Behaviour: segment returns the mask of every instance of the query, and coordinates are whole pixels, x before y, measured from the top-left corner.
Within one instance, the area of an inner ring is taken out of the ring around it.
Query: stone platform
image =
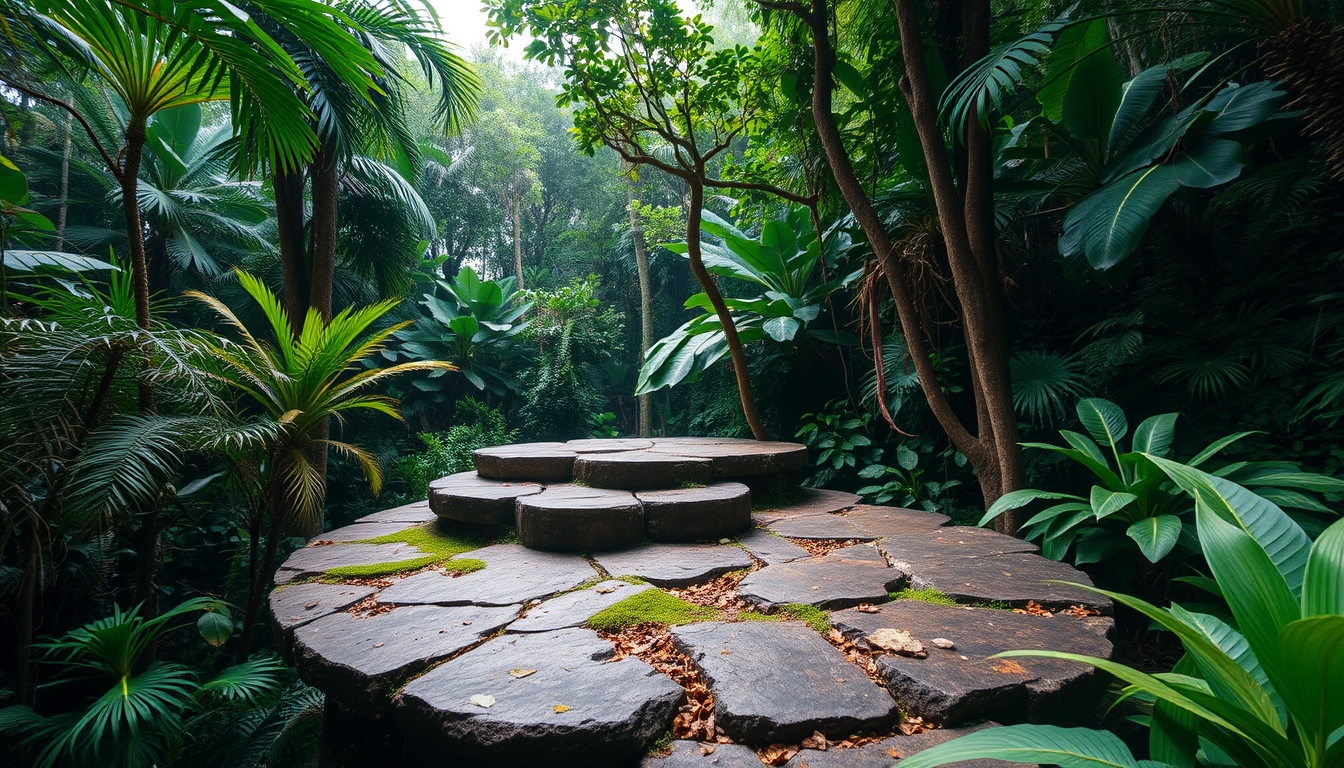
[[[746,481],[796,469],[800,455],[787,445],[726,440],[624,439],[510,446],[478,452],[477,471],[434,481],[430,501],[381,512],[320,536],[281,565],[270,601],[276,640],[304,678],[345,711],[395,724],[407,760],[422,755],[449,766],[610,766],[751,765],[757,748],[805,740],[819,732],[832,741],[860,732],[890,736],[861,748],[799,751],[797,765],[873,766],[946,737],[948,729],[915,738],[894,729],[902,714],[952,729],[984,722],[1038,721],[1091,712],[1104,684],[1090,667],[1048,660],[988,658],[1000,651],[1029,647],[1111,656],[1109,601],[1054,579],[1089,584],[1086,574],[1040,556],[1032,544],[984,530],[950,526],[946,515],[860,504],[853,494],[800,488],[789,503],[752,508]],[[666,737],[686,698],[681,685],[634,655],[617,659],[612,642],[588,625],[599,612],[636,606],[721,577],[736,585],[731,608],[706,607],[671,628],[671,643],[714,694],[714,719],[723,742],[708,751],[677,741],[670,754],[647,756],[648,747]],[[926,648],[918,657],[882,651],[883,630],[904,631]],[[871,669],[845,653],[855,644],[874,660]],[[678,483],[671,467],[710,482]]]

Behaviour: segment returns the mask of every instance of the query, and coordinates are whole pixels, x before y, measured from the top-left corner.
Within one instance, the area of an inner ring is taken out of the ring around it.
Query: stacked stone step
[[[519,444],[477,450],[473,457],[476,470],[439,479],[430,485],[430,506],[440,518],[473,525],[515,525],[522,544],[533,549],[568,552],[598,552],[625,549],[646,538],[663,543],[730,537],[751,525],[751,482],[795,473],[807,464],[807,449],[800,444],[717,438],[656,438],[651,440],[621,439]]]

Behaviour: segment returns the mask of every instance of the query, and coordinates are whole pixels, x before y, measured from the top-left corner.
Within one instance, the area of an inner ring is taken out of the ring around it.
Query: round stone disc
[[[572,477],[572,470],[576,452],[564,443],[552,442],[538,442],[499,446],[477,450],[473,454],[473,462],[481,477],[498,480],[567,481]]]
[[[649,439],[635,438],[614,438],[610,439],[579,439],[567,441],[566,445],[579,454],[608,453],[635,450],[645,450],[653,447],[653,441]]]
[[[550,486],[542,493],[520,497],[516,503],[515,523],[520,542],[528,548],[546,551],[575,552],[590,552],[620,549],[634,545],[643,537],[644,527],[641,505],[630,492],[571,485]]]
[[[803,445],[795,443],[747,440],[727,442],[712,438],[702,442],[688,440],[673,442],[656,442],[652,452],[708,459],[713,461],[716,478],[730,478],[773,474],[801,469],[808,464],[808,449]]]
[[[646,531],[651,540],[663,542],[690,541],[731,536],[749,527],[751,522],[751,494],[746,485],[734,482],[720,482],[702,487],[647,491],[636,494],[643,505]]]
[[[541,484],[533,482],[510,482],[491,480],[479,477],[478,472],[462,472],[442,478],[429,483],[430,507],[438,517],[470,524],[507,525],[514,521],[515,501],[519,497],[539,493],[545,488]]]
[[[708,459],[684,457],[645,451],[628,451],[613,453],[589,454],[578,457],[574,464],[574,479],[593,487],[642,491],[663,488],[676,488],[685,484],[707,484],[714,479],[714,464]]]

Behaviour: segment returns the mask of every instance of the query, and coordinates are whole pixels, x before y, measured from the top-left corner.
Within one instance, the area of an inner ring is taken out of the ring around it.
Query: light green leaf
[[[1004,512],[1019,508],[1037,499],[1053,500],[1066,499],[1082,502],[1087,500],[1075,495],[1032,489],[1022,489],[1005,494],[995,501],[982,519],[977,525],[983,526]]]
[[[1092,486],[1090,502],[1095,519],[1100,520],[1117,512],[1137,500],[1137,495],[1125,492],[1114,492],[1100,486]]]
[[[1144,556],[1152,563],[1156,563],[1170,553],[1178,541],[1183,525],[1179,517],[1172,515],[1162,515],[1137,521],[1127,529],[1126,534],[1137,543]]]
[[[1026,724],[979,730],[906,757],[900,761],[901,768],[930,768],[941,765],[981,759],[995,759],[1021,763],[1034,763],[1055,765],[1067,768],[1140,768],[1140,764],[1121,740],[1109,731],[1084,728],[1063,728],[1055,726]]]
[[[1322,754],[1328,737],[1344,724],[1344,653],[1344,616],[1314,616],[1293,622],[1284,627],[1278,638],[1277,649],[1280,659],[1275,685],[1294,717],[1295,724],[1303,731],[1304,740],[1316,754]]]
[[[1122,409],[1112,402],[1099,398],[1087,398],[1079,402],[1076,407],[1078,417],[1093,439],[1100,443],[1110,445],[1114,451],[1119,452],[1118,444],[1128,431],[1127,421]]]
[[[1168,413],[1150,417],[1146,419],[1136,427],[1132,439],[1132,451],[1137,452],[1165,456],[1170,447],[1175,435],[1175,424],[1179,414],[1175,413]]]
[[[1344,520],[1338,520],[1319,536],[1311,548],[1306,567],[1302,591],[1302,617],[1327,615],[1344,615]]]

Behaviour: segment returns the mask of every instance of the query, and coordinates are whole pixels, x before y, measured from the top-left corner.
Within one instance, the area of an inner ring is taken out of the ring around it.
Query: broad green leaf
[[[1137,497],[1133,494],[1125,492],[1114,492],[1100,486],[1093,486],[1091,490],[1090,505],[1096,520],[1101,520],[1119,511],[1133,502],[1137,501]]]
[[[1229,435],[1214,441],[1188,461],[1185,462],[1188,467],[1198,467],[1205,461],[1211,458],[1223,449],[1237,441],[1253,434],[1258,434],[1254,431],[1247,431]]]
[[[232,635],[234,624],[230,618],[222,612],[208,611],[201,615],[197,622],[197,628],[200,635],[207,643],[214,647],[221,647]]]
[[[1311,541],[1302,529],[1276,505],[1237,484],[1186,465],[1149,454],[1149,459],[1189,495],[1206,504],[1220,517],[1249,534],[1269,556],[1294,594],[1300,594]]]
[[[1176,180],[1183,186],[1195,188],[1209,188],[1229,182],[1239,176],[1245,165],[1243,160],[1244,150],[1241,144],[1230,140],[1212,139],[1197,143],[1180,155],[1172,165]]]
[[[1169,610],[1171,615],[1199,633],[1234,661],[1263,689],[1272,696],[1273,689],[1263,668],[1254,654],[1244,636],[1221,619],[1212,615],[1190,611],[1174,603]],[[1206,673],[1204,679],[1217,680],[1216,673]],[[1199,664],[1193,656],[1186,656],[1194,663]]]
[[[1200,542],[1214,577],[1220,585],[1240,629],[1270,680],[1277,688],[1278,670],[1277,642],[1279,633],[1287,624],[1300,618],[1299,602],[1275,564],[1252,536],[1224,520],[1201,496],[1197,501],[1196,513]]]
[[[12,206],[21,206],[26,204],[28,200],[28,187],[25,176],[19,168],[4,156],[0,154],[0,202],[7,203]]]
[[[1062,28],[1057,39],[1049,48],[1044,64],[1046,82],[1037,90],[1036,97],[1042,108],[1042,114],[1054,123],[1062,123],[1065,98],[1071,82],[1078,72],[1077,63],[1091,52],[1099,50],[1108,45],[1108,36],[1104,20],[1098,19],[1092,21],[1071,24]]]
[[[1112,123],[1121,100],[1121,87],[1124,81],[1124,71],[1116,61],[1109,44],[1106,19],[1097,19],[1090,23],[1086,36],[1086,49],[1074,65],[1074,71],[1063,99],[1061,118],[1066,129],[1074,139],[1097,142],[1102,158],[1106,155],[1105,144],[1110,134]]]
[[[203,113],[200,104],[192,103],[161,110],[154,115],[147,132],[165,144],[178,156],[185,155],[201,130]]]
[[[1122,409],[1112,402],[1099,398],[1087,398],[1080,401],[1076,407],[1078,417],[1093,439],[1100,443],[1110,445],[1115,452],[1119,453],[1118,444],[1128,431],[1127,421]]]
[[[1034,763],[1056,765],[1062,768],[1140,768],[1141,763],[1135,759],[1120,738],[1106,730],[1024,724],[979,730],[903,758],[900,762],[901,768],[930,768],[941,765],[981,759],[995,759],[1021,763]]]
[[[1206,52],[1198,52],[1150,68],[1141,72],[1122,86],[1121,97],[1111,128],[1108,145],[1113,153],[1128,131],[1140,123],[1150,110],[1168,80],[1168,72],[1179,71],[1201,65],[1210,55]]]
[[[1329,615],[1344,615],[1344,519],[1335,522],[1318,537],[1311,548],[1306,567],[1302,591],[1302,617]]]
[[[1179,768],[1196,768],[1196,754],[1199,748],[1199,718],[1192,713],[1161,700],[1156,700],[1154,704],[1149,730],[1149,751],[1152,758]],[[1173,672],[1181,674],[1193,673],[1195,665],[1188,655],[1182,657],[1173,668]]]
[[[1136,521],[1127,529],[1126,534],[1137,543],[1144,556],[1152,563],[1156,563],[1170,553],[1178,541],[1182,527],[1182,521],[1176,515],[1161,515]]]
[[[1312,753],[1323,754],[1328,737],[1344,724],[1344,615],[1308,617],[1288,624],[1278,637],[1277,650],[1279,661],[1276,685]]]
[[[1153,216],[1180,185],[1172,166],[1157,164],[1133,172],[1096,190],[1073,205],[1066,216],[1059,244],[1060,252],[1067,257],[1083,256],[1093,269],[1106,270],[1121,262],[1136,250]]]
[[[983,526],[1004,512],[1019,508],[1037,499],[1055,500],[1060,499],[1068,499],[1081,502],[1087,501],[1081,497],[1074,495],[1034,489],[1022,489],[1005,494],[995,501],[982,519],[977,525]]]
[[[1132,439],[1132,451],[1137,452],[1165,456],[1170,447],[1175,435],[1175,426],[1179,413],[1168,413],[1150,417],[1146,419],[1136,427]]]
[[[1065,513],[1087,512],[1090,517],[1092,509],[1090,504],[1082,502],[1067,502],[1062,504],[1054,505],[1035,515],[1022,524],[1023,529],[1051,521]]]
[[[1022,443],[1023,448],[1034,448],[1051,451],[1065,456],[1085,466],[1096,475],[1107,485],[1114,488],[1123,488],[1124,484],[1116,474],[1106,464],[1104,459],[1100,460],[1090,451],[1071,449],[1044,443]],[[1068,430],[1061,430],[1061,434],[1068,436]]]
[[[1273,116],[1287,96],[1274,80],[1265,80],[1241,87],[1230,83],[1210,101],[1206,109],[1217,112],[1217,116],[1204,129],[1213,134],[1237,132],[1256,125]]]
[[[27,272],[35,272],[47,269],[75,272],[110,270],[118,270],[119,268],[110,263],[89,257],[65,252],[21,250],[7,250],[5,254],[5,269]]]
[[[762,329],[774,340],[778,342],[792,341],[801,327],[801,323],[793,317],[771,317],[762,323]]]

